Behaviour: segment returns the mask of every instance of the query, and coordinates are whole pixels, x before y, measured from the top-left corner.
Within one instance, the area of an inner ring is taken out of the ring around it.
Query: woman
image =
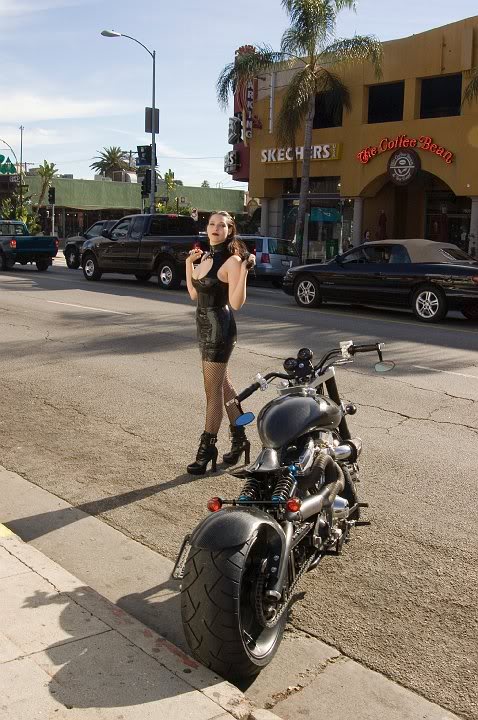
[[[228,414],[232,439],[231,451],[223,456],[223,461],[234,465],[245,452],[245,461],[249,462],[250,445],[243,427],[235,427],[234,422],[241,413],[241,409],[235,400],[236,392],[229,379],[227,365],[236,341],[236,327],[231,308],[238,311],[245,302],[248,270],[255,265],[255,255],[249,255],[244,244],[236,238],[236,228],[234,220],[227,212],[221,211],[210,215],[207,227],[210,251],[204,254],[200,248],[192,249],[186,261],[186,277],[188,290],[192,300],[197,302],[196,320],[199,345],[202,357],[202,365],[206,398],[206,414],[205,429],[201,437],[196,460],[186,468],[189,474],[204,474],[210,461],[215,472],[218,452],[216,447],[217,435],[223,416],[223,403]],[[193,264],[201,258],[200,262],[195,268]]]

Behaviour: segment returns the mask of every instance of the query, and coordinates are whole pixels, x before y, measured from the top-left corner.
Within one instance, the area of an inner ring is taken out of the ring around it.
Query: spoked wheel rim
[[[299,299],[302,304],[307,305],[313,303],[316,297],[316,289],[314,285],[310,280],[304,280],[299,283],[297,290],[297,294]]]
[[[430,290],[424,290],[418,294],[415,302],[417,314],[422,318],[426,319],[430,319],[436,316],[440,309],[440,299],[434,291]]]
[[[92,277],[95,271],[95,265],[94,261],[90,258],[86,260],[84,267],[85,274],[89,277]]]
[[[255,607],[257,600],[257,584],[261,583],[260,568],[262,558],[259,545],[256,541],[251,547],[245,563],[243,575],[241,581],[239,613],[239,619],[242,642],[248,655],[257,662],[265,659],[273,651],[274,647],[281,636],[287,615],[286,611],[272,627],[265,627],[259,622]],[[266,610],[265,615],[273,616]]]
[[[171,282],[173,278],[173,274],[171,269],[169,266],[165,266],[161,269],[160,274],[160,279],[162,284],[165,285],[169,285]]]

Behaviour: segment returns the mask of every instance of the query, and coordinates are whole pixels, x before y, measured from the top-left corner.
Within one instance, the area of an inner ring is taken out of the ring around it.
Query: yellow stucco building
[[[371,66],[356,67],[340,73],[351,94],[352,110],[334,118],[328,117],[317,106],[313,129],[310,195],[308,206],[307,229],[310,258],[324,258],[348,242],[358,244],[368,229],[371,239],[423,237],[454,242],[465,250],[474,250],[478,232],[478,102],[462,104],[468,71],[478,66],[478,16],[405,38],[383,43],[384,54],[381,79],[377,80]],[[249,125],[248,145],[235,146],[239,165],[232,173],[236,179],[248,179],[250,196],[260,199],[262,210],[261,233],[292,238],[298,202],[298,193],[292,182],[293,168],[290,148],[279,147],[274,132],[275,120],[284,90],[294,71],[270,73],[256,82],[254,102],[247,110],[254,120]],[[298,134],[298,170],[300,179],[304,135]]]

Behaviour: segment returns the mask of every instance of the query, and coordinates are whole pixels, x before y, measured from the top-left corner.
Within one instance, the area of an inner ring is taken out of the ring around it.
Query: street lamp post
[[[124,37],[132,40],[143,47],[151,57],[153,62],[152,69],[152,121],[151,126],[152,132],[151,161],[151,177],[150,200],[150,212],[152,215],[155,211],[155,199],[156,177],[156,160],[155,137],[155,66],[156,52],[155,50],[151,51],[145,45],[135,38],[119,32],[104,30],[100,34],[105,37]]]

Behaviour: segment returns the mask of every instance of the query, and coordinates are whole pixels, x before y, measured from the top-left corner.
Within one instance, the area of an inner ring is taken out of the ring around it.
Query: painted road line
[[[121,312],[104,309],[76,304],[67,303],[56,301],[47,300],[48,303],[61,305],[90,310],[92,311],[109,313],[112,314],[131,316],[133,314],[129,313]]]
[[[478,375],[473,375],[442,370],[428,367],[424,366],[413,365],[412,367],[414,368],[440,373],[453,375],[478,380]]]

